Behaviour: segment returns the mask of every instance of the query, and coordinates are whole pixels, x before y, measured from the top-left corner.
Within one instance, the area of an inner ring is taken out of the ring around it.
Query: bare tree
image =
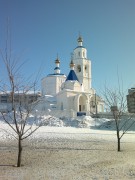
[[[8,95],[8,101],[10,102],[11,106],[6,112],[1,111],[2,116],[4,120],[14,132],[14,137],[17,139],[18,143],[18,152],[17,163],[17,167],[21,167],[22,148],[23,150],[22,141],[24,140],[30,136],[36,131],[38,130],[41,125],[43,125],[39,118],[35,117],[34,118],[34,122],[36,122],[36,125],[31,124],[27,125],[30,116],[34,108],[26,99],[27,96],[30,91],[34,91],[35,92],[36,87],[37,79],[32,82],[29,79],[25,80],[24,79],[20,74],[22,67],[23,63],[19,63],[19,57],[13,57],[11,48],[10,35],[9,29],[7,29],[7,34],[6,47],[4,51],[0,49],[1,58],[0,58],[3,63],[5,67],[7,78],[7,80],[3,81],[3,79],[0,83],[0,89],[3,93]]]
[[[117,151],[120,151],[121,149],[121,140],[122,138],[132,126],[135,122],[134,119],[132,122],[132,116],[131,114],[127,114],[127,106],[125,93],[121,90],[120,85],[119,88],[115,90],[105,87],[105,89],[103,93],[104,99],[107,106],[111,110],[115,123],[116,127],[117,141]],[[125,121],[124,119],[125,116]]]

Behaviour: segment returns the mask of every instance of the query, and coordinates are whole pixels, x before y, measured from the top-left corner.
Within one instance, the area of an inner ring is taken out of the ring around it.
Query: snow
[[[28,128],[32,125],[34,127],[39,124],[41,120],[43,122],[43,126],[40,127],[37,132],[33,134],[31,138],[37,138],[35,139],[41,138],[58,139],[62,138],[60,139],[66,138],[67,139],[82,140],[86,140],[90,137],[92,137],[99,140],[106,140],[106,136],[108,141],[109,140],[115,141],[116,139],[115,123],[114,120],[110,119],[100,118],[93,118],[89,116],[83,116],[76,118],[68,118],[64,117],[59,119],[60,118],[53,117],[49,115],[47,116],[43,115],[39,117],[38,114],[36,117],[38,121],[36,123],[35,118],[35,116],[31,114],[29,117],[26,128]],[[0,139],[1,141],[5,141],[11,139],[13,139],[13,135],[15,135],[13,131],[2,119],[2,117],[0,117]],[[128,134],[134,134],[135,126],[135,122],[131,127],[127,133]],[[121,140],[125,140],[129,142],[128,136],[123,136],[125,137]],[[131,125],[134,121],[134,119],[129,121]],[[135,140],[130,137],[130,142]],[[121,121],[125,123],[125,120]]]
[[[46,95],[44,96],[45,100],[47,100],[49,102],[56,102],[56,97],[51,95]]]
[[[121,143],[122,149],[123,151],[119,154],[117,151],[117,141],[116,137],[115,124],[114,120],[102,118],[93,118],[89,116],[84,116],[76,118],[68,118],[64,117],[60,119],[55,117],[46,116],[42,116],[42,121],[45,121],[44,126],[40,127],[34,134],[23,142],[24,149],[23,156],[23,160],[24,166],[18,169],[9,165],[16,162],[17,148],[17,142],[14,137],[14,133],[8,125],[0,118],[0,163],[0,180],[7,179],[14,179],[21,180],[19,179],[48,180],[63,180],[65,179],[74,180],[109,179],[135,179],[134,153],[135,147],[135,134],[134,132],[135,128],[135,124],[123,137]],[[31,115],[29,119],[28,127],[33,123],[34,115]]]

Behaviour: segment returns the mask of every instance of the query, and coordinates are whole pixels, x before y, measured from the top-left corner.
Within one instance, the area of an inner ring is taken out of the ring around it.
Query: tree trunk
[[[18,144],[18,156],[17,163],[17,167],[20,167],[21,166],[21,162],[22,150],[22,141],[20,136],[19,135]]]
[[[121,149],[120,148],[120,141],[119,130],[117,130],[117,150],[119,153]]]

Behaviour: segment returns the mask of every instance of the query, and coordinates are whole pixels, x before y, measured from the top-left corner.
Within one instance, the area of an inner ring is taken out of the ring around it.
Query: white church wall
[[[56,93],[56,77],[52,76],[48,76],[50,77],[46,77],[42,79],[42,95],[47,95],[47,94],[51,95],[55,95]]]
[[[80,91],[78,92],[82,91],[82,85],[81,87],[80,83],[76,82],[74,84],[74,91]]]
[[[78,81],[66,81],[64,84],[63,82],[62,89],[68,89],[73,90],[78,92],[82,91],[82,87]]]
[[[99,113],[103,113],[104,111],[104,103],[98,102],[97,109],[98,114]]]
[[[57,76],[56,79],[56,94],[60,92],[61,91],[61,87],[64,82],[65,82],[66,78],[66,76]]]
[[[73,57],[74,59],[83,58],[87,58],[87,50],[85,48],[81,47],[79,49],[79,47],[75,49],[74,52]]]
[[[83,75],[84,79],[83,84],[84,84],[84,88],[87,92],[91,87],[91,77],[92,79],[91,74],[91,61],[89,60],[82,60],[84,61],[83,64]]]
[[[75,70],[74,70],[77,76],[80,83],[82,84],[83,82],[83,75],[82,70],[83,72],[83,66],[82,59],[76,59],[74,60],[75,66]]]
[[[58,93],[57,96],[57,109],[62,110],[67,109],[67,100],[66,96],[67,96],[65,91]]]
[[[91,61],[87,59],[76,59],[74,60],[75,66],[75,72],[78,78],[80,83],[83,84],[84,88],[85,91],[89,90],[91,87]]]
[[[52,76],[48,76],[42,79],[41,84],[42,82],[41,86],[42,90],[42,95],[54,95],[52,96],[56,95],[60,90],[61,92],[61,84],[65,81],[66,77],[67,76],[63,76],[56,75]]]
[[[57,97],[57,105],[58,109],[63,110],[61,109],[65,110],[63,109],[72,110],[70,109],[76,110],[74,106],[74,97],[75,97],[77,92],[76,92],[69,90],[64,90],[58,94]]]

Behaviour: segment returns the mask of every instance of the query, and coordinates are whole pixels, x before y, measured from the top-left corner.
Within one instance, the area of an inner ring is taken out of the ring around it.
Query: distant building
[[[96,95],[96,91],[92,88],[91,81],[92,81],[91,72],[91,62],[87,57],[87,50],[83,45],[83,40],[81,36],[79,36],[78,40],[77,38],[78,43],[77,47],[74,49],[72,55],[70,63],[70,71],[67,77],[66,76],[66,75],[61,73],[60,70],[60,60],[57,58],[55,61],[56,66],[54,69],[54,73],[52,74],[47,75],[47,77],[42,78],[41,82],[42,86],[41,93],[42,91],[42,96],[45,100],[42,104],[42,109],[45,110],[49,109],[54,111],[54,110],[61,115],[69,116],[71,117],[79,115],[89,115],[95,113],[99,113],[104,111],[104,102],[102,98]],[[49,100],[51,100],[50,104]]]
[[[37,101],[37,99],[41,96],[39,92],[35,92],[37,93],[30,91],[32,92],[24,93],[15,93],[14,97],[14,101],[16,104],[16,105],[21,103],[22,106],[25,106],[30,104],[36,101]],[[9,110],[9,112],[12,108],[12,104],[11,93],[7,92],[6,93],[2,92],[0,92],[0,111],[5,111]]]
[[[132,88],[128,90],[127,100],[127,104],[128,112],[131,113],[135,113],[135,88]]]

